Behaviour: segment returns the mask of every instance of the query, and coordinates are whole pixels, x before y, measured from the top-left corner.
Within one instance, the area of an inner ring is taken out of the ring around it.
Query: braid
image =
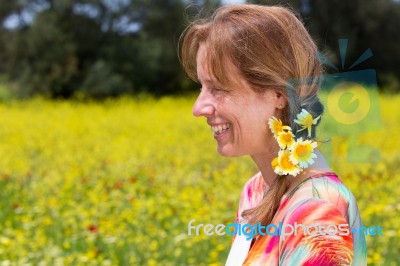
[[[308,112],[315,118],[323,114],[324,108],[318,96],[316,91],[314,89],[310,94],[303,96],[298,96],[306,89],[302,88],[306,85],[297,86],[289,85],[287,88],[287,93],[288,105],[286,113],[288,113],[284,120],[291,127],[294,134],[296,138],[302,137],[303,139],[307,138],[307,131],[304,130],[299,132],[301,128],[299,124],[295,123],[296,116],[304,109]],[[316,126],[320,123],[321,119],[319,119],[316,125],[313,125],[313,129],[311,133],[311,138],[315,138],[315,130]]]

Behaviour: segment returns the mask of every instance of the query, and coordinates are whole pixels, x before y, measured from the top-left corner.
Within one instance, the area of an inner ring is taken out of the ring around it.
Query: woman
[[[194,23],[187,28],[183,35],[181,56],[184,68],[192,79],[201,83],[202,88],[193,108],[193,115],[206,117],[218,146],[218,152],[224,156],[237,156],[250,155],[260,171],[247,182],[241,195],[236,220],[240,224],[284,225],[286,230],[277,234],[272,230],[256,232],[250,240],[242,235],[236,234],[226,265],[366,265],[366,248],[364,235],[352,234],[351,229],[362,226],[354,197],[327,165],[317,147],[314,130],[321,120],[323,108],[317,95],[323,68],[317,58],[317,48],[304,26],[291,11],[283,7],[270,7],[244,4],[227,6],[218,9],[210,19]],[[290,232],[290,226],[297,225],[296,234]]]

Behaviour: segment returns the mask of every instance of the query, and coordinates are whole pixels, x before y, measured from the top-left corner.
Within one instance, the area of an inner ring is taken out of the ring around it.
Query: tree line
[[[199,87],[186,77],[179,62],[177,49],[179,38],[186,25],[193,19],[206,16],[221,5],[221,1],[205,0],[190,1],[186,0],[35,0],[27,1],[12,0],[3,2],[0,6],[0,69],[1,81],[11,85],[6,87],[21,97],[28,97],[39,94],[54,98],[81,95],[100,98],[125,94],[150,93],[155,95],[178,94],[192,91]],[[348,64],[369,47],[375,56],[359,68],[376,68],[381,86],[390,88],[394,91],[399,91],[400,70],[398,66],[400,59],[399,41],[400,5],[398,1],[386,0],[363,1],[359,0],[349,1],[334,0],[328,1],[304,0],[282,1],[248,1],[257,4],[282,4],[290,6],[297,11],[324,53],[338,65],[340,61],[337,39],[342,38],[349,38],[349,46],[347,56]]]

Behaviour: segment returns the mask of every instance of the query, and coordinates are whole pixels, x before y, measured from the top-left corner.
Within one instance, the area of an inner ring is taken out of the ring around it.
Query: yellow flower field
[[[224,265],[232,239],[228,236],[188,235],[188,221],[195,219],[195,224],[226,224],[233,222],[241,190],[245,182],[257,170],[249,158],[224,158],[217,155],[211,131],[202,119],[194,118],[190,112],[194,98],[133,99],[125,97],[103,102],[51,101],[38,98],[27,101],[0,103],[0,265]],[[400,96],[381,96],[382,129],[375,132],[360,133],[359,143],[370,145],[380,152],[380,160],[373,163],[348,163],[345,156],[349,145],[343,137],[332,136],[333,168],[357,198],[364,226],[383,226],[383,236],[367,236],[369,265],[396,265],[400,248],[399,213],[400,209],[399,174],[396,170],[400,162],[400,122],[398,112]],[[329,135],[329,124],[320,128],[325,135]]]

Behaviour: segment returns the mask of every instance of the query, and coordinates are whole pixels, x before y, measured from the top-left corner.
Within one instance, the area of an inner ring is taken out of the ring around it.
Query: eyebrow
[[[198,76],[199,83],[200,81],[201,85],[203,82],[206,83],[212,83],[214,82],[210,79],[201,80]]]

